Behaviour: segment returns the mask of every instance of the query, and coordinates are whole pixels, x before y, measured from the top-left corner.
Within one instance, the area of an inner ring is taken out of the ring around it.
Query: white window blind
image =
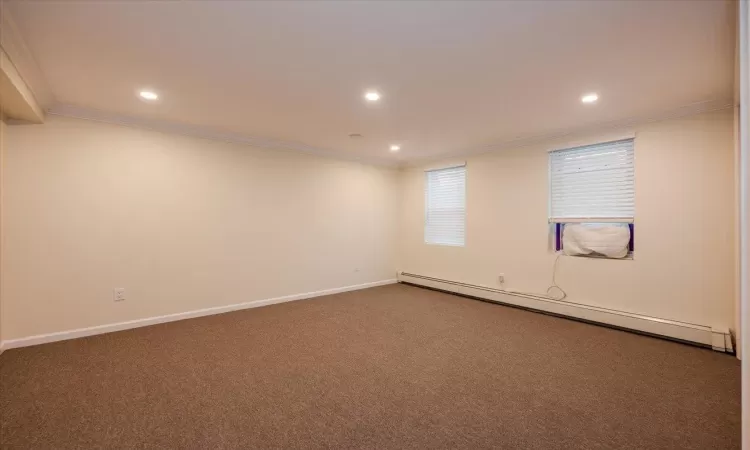
[[[634,192],[634,139],[628,139],[617,141],[550,152],[550,221],[555,222],[564,222],[570,219],[611,219],[626,222],[633,220],[635,211]]]
[[[425,243],[454,246],[464,246],[465,242],[465,166],[425,171]]]

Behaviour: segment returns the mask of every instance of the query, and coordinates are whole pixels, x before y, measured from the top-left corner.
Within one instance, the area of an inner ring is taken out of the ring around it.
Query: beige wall
[[[53,116],[43,125],[14,126],[7,129],[5,163],[2,168],[3,233],[2,336],[4,340],[339,287],[395,278],[395,253],[398,194],[397,171],[289,152],[274,151]],[[113,303],[112,288],[125,287],[127,301]]]
[[[741,242],[740,246],[741,256],[740,273],[741,279],[740,296],[740,305],[742,333],[741,337],[743,350],[742,367],[742,412],[743,424],[742,433],[744,450],[750,449],[750,358],[744,355],[750,350],[750,193],[750,59],[750,1],[743,0],[739,2],[738,51],[738,57],[740,64],[740,70],[738,74],[738,80],[740,99],[740,108],[738,120],[738,125],[740,141],[739,176]]]
[[[573,301],[712,326],[734,326],[734,220],[733,113],[728,110],[476,156],[467,160],[467,244],[464,249],[423,244],[423,172],[420,167],[400,172],[289,152],[272,151],[53,116],[45,124],[7,127],[2,178],[2,311],[0,326],[5,340],[394,278],[395,269],[497,287],[497,274],[504,273],[507,288],[543,293],[549,283],[554,257],[547,222],[547,150],[575,142],[590,142],[636,132],[636,256],[631,262],[565,257],[559,263],[558,281]],[[126,287],[127,301],[118,304],[112,301],[112,288]]]
[[[735,238],[733,111],[727,110],[639,126],[632,129],[575,138],[580,143],[600,141],[635,132],[636,196],[635,260],[610,260],[564,257],[559,262],[557,281],[567,292],[571,301],[659,317],[713,326],[734,327]],[[551,280],[554,255],[548,224],[548,150],[562,147],[575,140],[567,139],[471,157],[467,161],[467,235],[465,248],[426,245],[423,241],[423,167],[402,171],[402,186],[399,270],[477,284],[500,287],[496,277],[503,272],[507,289],[544,293]]]

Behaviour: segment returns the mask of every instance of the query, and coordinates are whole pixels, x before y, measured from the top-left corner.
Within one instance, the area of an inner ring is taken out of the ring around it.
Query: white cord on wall
[[[558,300],[562,300],[566,298],[567,294],[556,282],[556,274],[558,262],[560,258],[563,254],[559,252],[553,264],[552,279],[551,284],[546,291],[548,296],[553,299]],[[559,296],[553,297],[549,292],[556,289],[562,294]]]
[[[554,263],[553,262],[552,278],[550,286],[546,289],[546,294],[538,294],[521,291],[505,289],[500,289],[506,292],[515,294],[519,294],[531,297],[535,297],[552,300],[561,301],[567,297],[567,293],[557,284],[556,279],[557,266],[560,258],[564,254],[560,253],[556,257]],[[551,293],[555,291],[559,291],[560,295],[554,295]]]

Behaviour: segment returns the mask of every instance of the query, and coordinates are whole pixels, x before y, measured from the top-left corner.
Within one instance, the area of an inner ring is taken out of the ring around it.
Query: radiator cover
[[[573,319],[655,336],[706,347],[721,352],[734,353],[731,335],[727,328],[713,328],[709,326],[658,318],[561,300],[544,299],[539,297],[505,291],[489,287],[405,272],[399,272],[397,281],[405,283],[426,287],[510,306],[556,315]]]

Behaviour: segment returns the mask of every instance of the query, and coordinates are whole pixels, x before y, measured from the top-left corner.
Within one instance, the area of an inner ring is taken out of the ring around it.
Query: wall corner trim
[[[0,27],[3,31],[0,35],[0,47],[5,51],[29,89],[33,96],[35,102],[39,104],[42,108],[48,107],[54,103],[54,96],[47,80],[33,54],[30,50],[27,44],[10,12],[8,7],[4,7],[0,15]]]

